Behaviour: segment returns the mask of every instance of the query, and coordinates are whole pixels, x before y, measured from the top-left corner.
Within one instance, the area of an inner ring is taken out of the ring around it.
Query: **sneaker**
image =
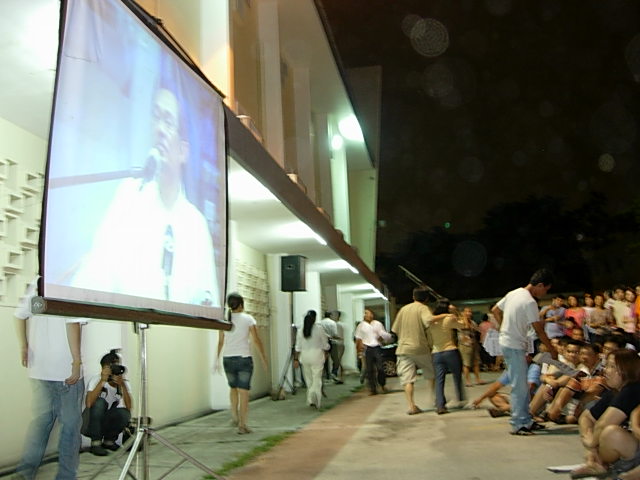
[[[532,431],[537,431],[546,429],[546,426],[541,424],[534,421],[530,427],[528,428]]]
[[[526,427],[522,427],[516,431],[514,431],[510,432],[511,435],[522,436],[530,436],[535,435],[533,431],[530,429]]]
[[[108,454],[108,450],[107,450],[101,445],[94,445],[96,446],[91,446],[90,451],[93,455],[100,456],[107,456]]]
[[[102,443],[102,447],[109,450],[114,451],[116,451],[121,447],[112,441],[105,441]]]

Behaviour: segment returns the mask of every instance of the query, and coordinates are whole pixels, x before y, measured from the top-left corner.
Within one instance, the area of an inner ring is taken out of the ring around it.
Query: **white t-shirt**
[[[251,356],[251,352],[249,340],[250,332],[250,328],[257,324],[254,318],[250,315],[241,311],[240,313],[232,313],[231,317],[233,325],[233,329],[224,332],[224,340],[223,357],[237,356],[246,357]]]
[[[298,352],[313,350],[323,350],[325,351],[329,349],[328,337],[326,332],[322,325],[315,323],[312,328],[310,338],[305,338],[303,334],[303,328],[298,328],[295,349]]]
[[[66,327],[67,323],[86,323],[84,319],[49,315],[33,315],[31,311],[31,300],[37,293],[35,280],[29,286],[26,293],[20,300],[14,313],[15,317],[21,320],[28,321],[27,329],[28,349],[28,363],[29,377],[37,380],[56,381],[64,381],[72,374],[72,357],[68,342]]]
[[[326,317],[319,322],[320,324],[324,329],[327,334],[328,337],[331,338],[337,337],[338,332],[337,331],[337,327],[336,323],[333,319]]]
[[[116,387],[111,386],[108,382],[105,382],[101,393],[98,398],[103,398],[107,403],[109,409],[111,406],[115,401],[118,401],[117,408],[126,408],[122,395],[118,395]],[[92,391],[97,386],[101,379],[101,375],[97,375],[92,377],[87,386],[87,392]],[[126,385],[129,392],[131,392],[129,382],[125,380]]]
[[[500,331],[499,342],[501,346],[516,349],[527,351],[529,343],[527,335],[530,325],[538,320],[538,308],[535,300],[529,291],[524,288],[519,288],[510,292],[497,303],[497,307],[503,312],[503,319]]]

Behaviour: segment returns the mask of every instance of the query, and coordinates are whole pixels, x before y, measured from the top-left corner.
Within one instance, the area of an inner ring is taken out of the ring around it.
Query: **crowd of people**
[[[617,287],[611,291],[554,297],[548,306],[538,306],[553,284],[553,275],[546,269],[536,271],[526,286],[512,290],[490,308],[479,323],[474,322],[472,309],[466,307],[461,312],[445,298],[439,298],[432,312],[426,303],[430,295],[428,287],[416,287],[413,293],[413,302],[400,309],[388,333],[380,322],[373,324],[368,313],[355,334],[359,354],[365,357],[371,394],[386,390],[384,381],[376,367],[379,348],[394,334],[397,345],[397,372],[407,400],[409,416],[422,412],[414,401],[414,385],[421,369],[429,394],[435,393],[436,414],[448,413],[444,387],[447,374],[451,373],[458,406],[478,407],[487,399],[492,405],[488,410],[491,417],[511,416],[511,435],[530,436],[552,424],[577,424],[585,454],[586,463],[571,472],[572,478],[612,478],[640,480],[640,319],[640,287]],[[471,386],[471,373],[475,375],[475,385],[482,385],[480,371],[502,371],[501,376],[476,398],[467,404],[463,385]]]

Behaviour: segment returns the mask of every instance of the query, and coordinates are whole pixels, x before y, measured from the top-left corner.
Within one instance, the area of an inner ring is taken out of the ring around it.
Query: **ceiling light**
[[[276,200],[276,197],[254,177],[245,170],[238,169],[230,171],[228,175],[228,182],[229,198],[239,202],[261,201]]]
[[[354,114],[347,117],[339,121],[338,126],[341,136],[349,140],[360,142],[364,142],[363,134],[358,121]]]
[[[342,136],[338,134],[337,134],[332,137],[331,142],[331,147],[333,151],[338,151],[342,149],[344,145],[344,141]]]

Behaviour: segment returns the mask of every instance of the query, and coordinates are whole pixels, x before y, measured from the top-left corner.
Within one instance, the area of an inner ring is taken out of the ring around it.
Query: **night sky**
[[[488,224],[503,223],[531,216],[542,229],[567,230],[566,249],[575,249],[574,242],[595,234],[592,221],[573,228],[571,219],[597,207],[607,217],[613,217],[632,213],[639,202],[640,86],[640,2],[619,0],[604,1],[428,0],[321,0],[344,68],[381,64],[383,73],[379,200],[378,254],[401,262],[408,249],[416,247],[416,238],[441,230],[461,241],[484,231],[481,253],[487,257],[477,267],[457,269],[459,276],[480,278],[490,266],[494,277],[508,263],[523,263],[487,243],[503,241],[487,233]],[[567,268],[562,251],[540,254],[553,268]],[[520,214],[495,220],[515,204]],[[591,286],[594,268],[588,267],[583,282]],[[553,217],[556,210],[562,223],[545,222],[545,215]],[[524,275],[513,270],[505,284]],[[453,258],[449,258],[449,269],[456,270]],[[508,225],[503,225],[502,235],[509,235]],[[581,280],[564,282],[573,287]],[[468,291],[461,294],[491,293]],[[522,266],[529,270],[535,262]]]

